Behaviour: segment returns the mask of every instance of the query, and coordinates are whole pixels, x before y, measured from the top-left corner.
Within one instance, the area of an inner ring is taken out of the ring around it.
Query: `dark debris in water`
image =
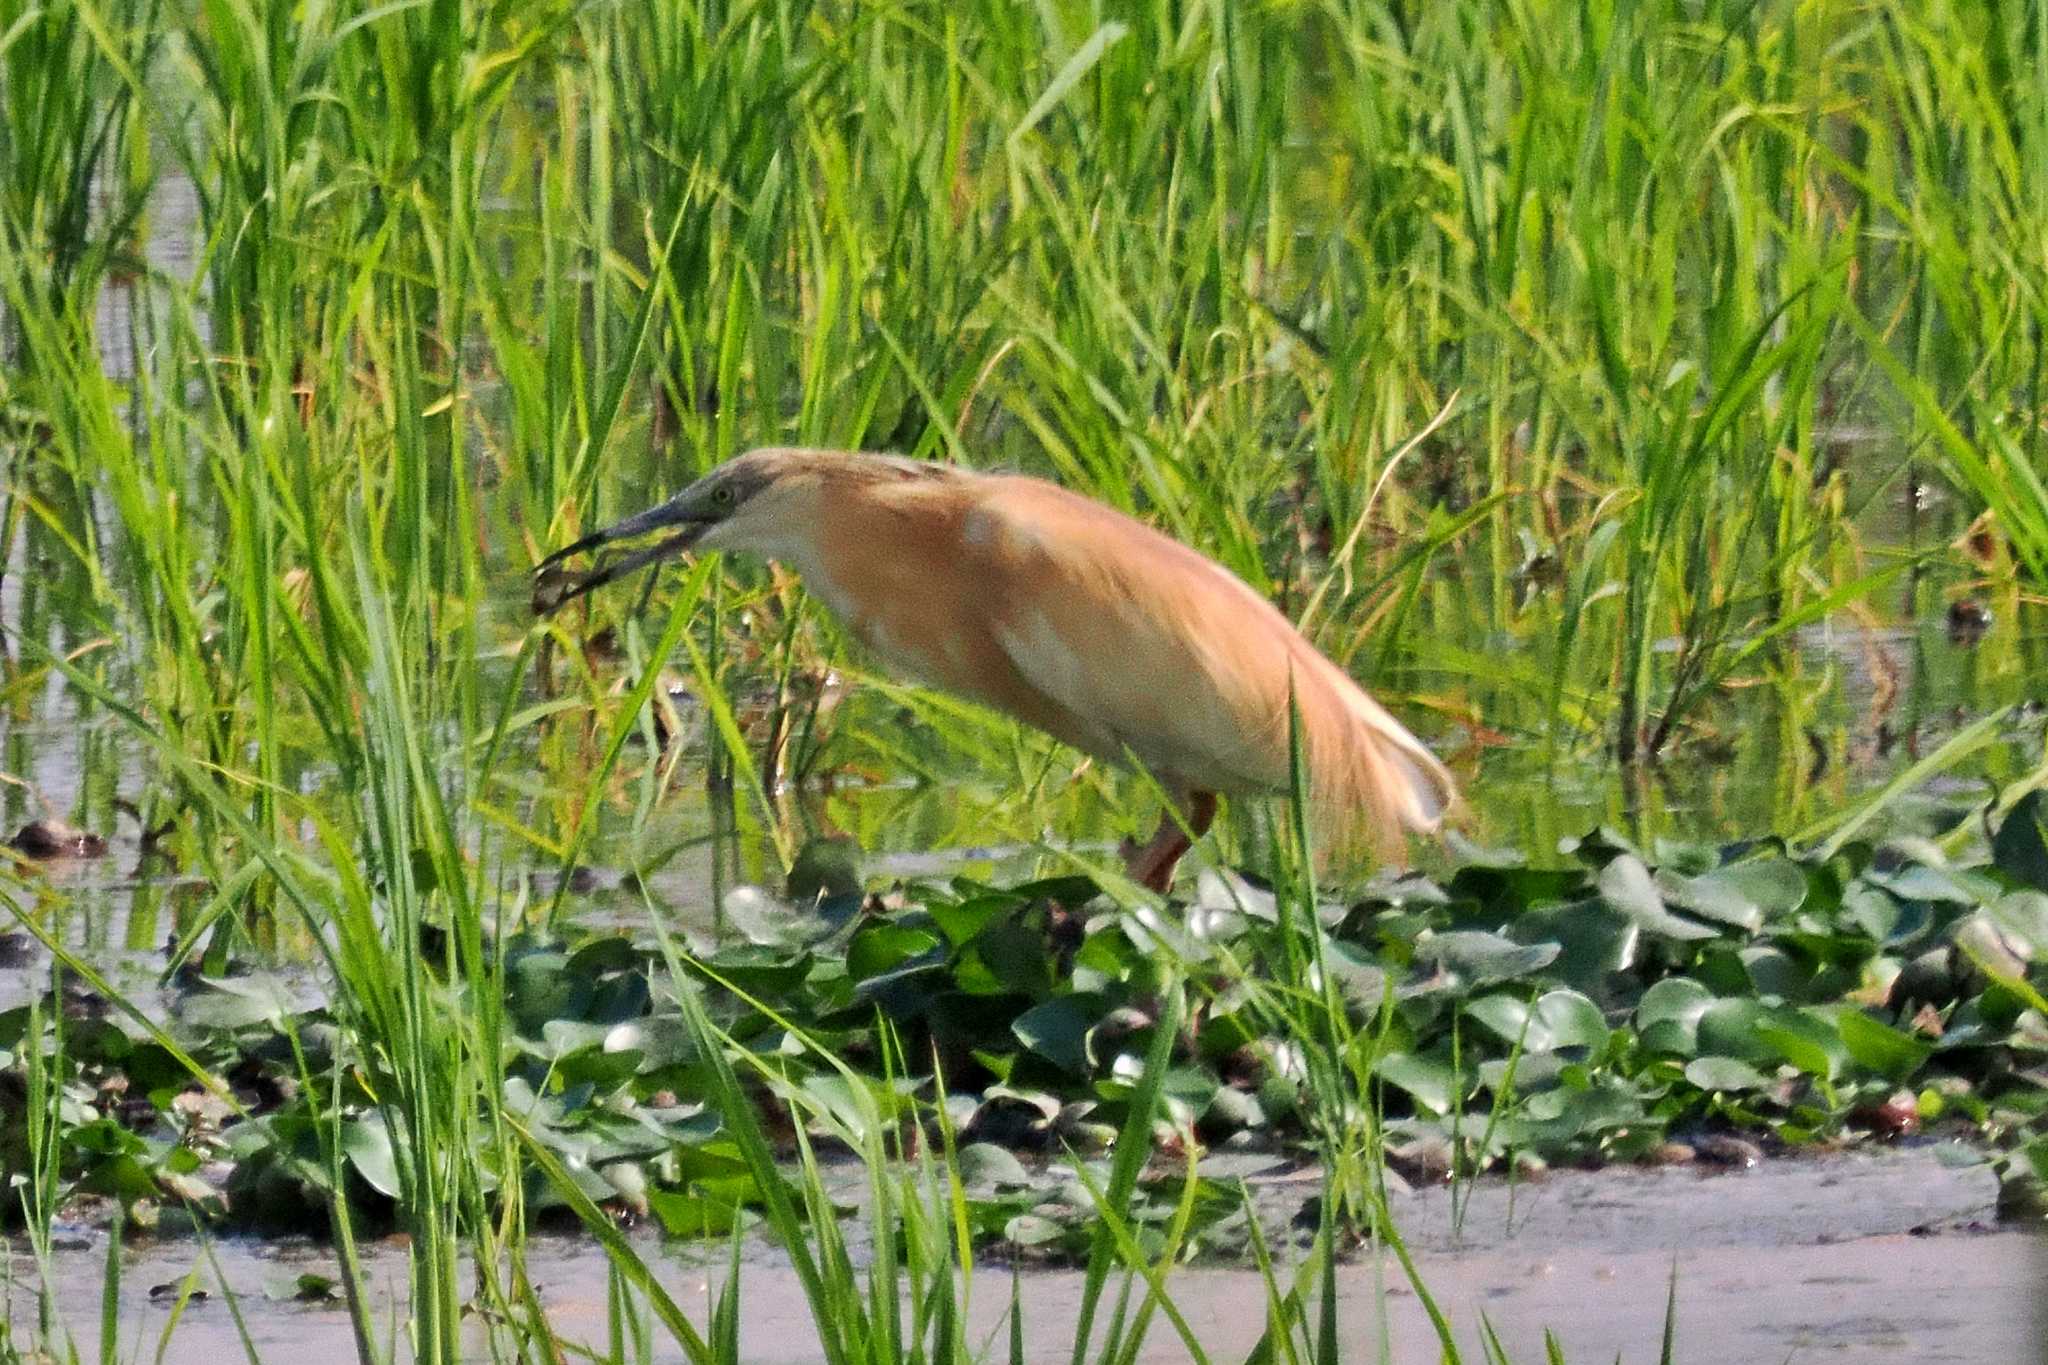
[[[1981,642],[1994,624],[1993,613],[1981,601],[1970,597],[1961,597],[1951,603],[1946,613],[1946,630],[1949,641],[1959,647],[1971,647]]]
[[[9,847],[25,857],[37,860],[99,858],[108,852],[108,841],[103,835],[75,828],[60,820],[52,817],[30,822],[17,831],[9,841]]]

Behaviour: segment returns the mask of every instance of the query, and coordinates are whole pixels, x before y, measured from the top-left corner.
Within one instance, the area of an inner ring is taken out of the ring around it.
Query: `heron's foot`
[[[1192,841],[1170,817],[1163,821],[1158,831],[1147,844],[1140,846],[1131,840],[1125,840],[1121,849],[1126,865],[1126,875],[1132,880],[1162,896],[1169,891],[1178,862],[1191,849]]]
[[[1169,891],[1178,863],[1213,823],[1218,808],[1215,796],[1207,792],[1196,792],[1189,798],[1186,820],[1176,819],[1171,809],[1163,815],[1158,830],[1147,844],[1141,847],[1127,839],[1121,847],[1128,877],[1158,894],[1164,895]]]

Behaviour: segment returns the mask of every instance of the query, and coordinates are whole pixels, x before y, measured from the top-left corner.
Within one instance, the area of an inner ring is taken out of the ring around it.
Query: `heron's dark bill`
[[[531,607],[536,615],[550,614],[564,604],[650,564],[686,551],[703,535],[709,523],[683,520],[675,501],[589,534],[544,558],[536,568]],[[571,574],[560,567],[566,559],[583,552],[681,523],[682,529],[647,547],[601,562],[583,574]]]

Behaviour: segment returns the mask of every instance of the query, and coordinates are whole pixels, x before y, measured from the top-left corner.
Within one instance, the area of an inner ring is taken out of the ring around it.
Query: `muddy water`
[[[1399,1196],[1395,1212],[1430,1293],[1452,1323],[1469,1358],[1480,1358],[1482,1322],[1490,1323],[1516,1360],[1541,1359],[1545,1331],[1555,1332],[1569,1361],[1657,1360],[1675,1270],[1677,1359],[1696,1362],[2048,1361],[2048,1238],[1994,1224],[1995,1180],[1983,1166],[1953,1169],[1926,1150],[1769,1162],[1754,1170],[1710,1173],[1690,1169],[1560,1173],[1538,1184],[1480,1186],[1457,1218],[1444,1189]],[[206,1362],[242,1354],[222,1287],[233,1292],[261,1359],[303,1365],[354,1358],[350,1325],[340,1308],[276,1302],[263,1292],[305,1271],[332,1272],[332,1259],[316,1247],[229,1241],[216,1247],[220,1279],[191,1242],[173,1241],[129,1250],[123,1278],[122,1353],[154,1352],[170,1318],[169,1296],[149,1289],[178,1282],[197,1262],[209,1299],[189,1305],[170,1338],[164,1360]],[[1339,1273],[1339,1318],[1350,1360],[1435,1361],[1439,1352],[1423,1303],[1392,1259],[1360,1256]],[[1245,1359],[1264,1327],[1264,1286],[1242,1269],[1180,1269],[1168,1283],[1203,1352],[1217,1360]],[[745,1361],[795,1363],[817,1359],[815,1328],[793,1272],[765,1247],[744,1272],[741,1342]],[[607,1335],[605,1262],[586,1240],[536,1241],[528,1261],[555,1330],[565,1341],[602,1348]],[[1068,1359],[1082,1286],[1076,1271],[1022,1272],[1026,1358]],[[79,1232],[56,1262],[79,1349],[93,1355],[105,1244]],[[648,1239],[639,1244],[668,1289],[700,1321],[723,1276],[721,1256]],[[1006,1359],[1011,1281],[1006,1266],[981,1266],[970,1297],[971,1341]],[[403,1338],[403,1254],[386,1246],[369,1255],[379,1333]],[[1166,1362],[1190,1358],[1163,1317],[1140,1360]],[[1295,1173],[1272,1172],[1258,1178],[1267,1199],[1280,1199]],[[12,1302],[17,1324],[32,1320],[19,1283]],[[16,1278],[34,1270],[17,1257]]]

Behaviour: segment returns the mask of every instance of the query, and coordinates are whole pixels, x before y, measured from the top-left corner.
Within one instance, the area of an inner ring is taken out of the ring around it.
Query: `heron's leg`
[[[1178,862],[1213,824],[1217,809],[1217,800],[1213,793],[1198,790],[1188,796],[1184,819],[1177,820],[1172,810],[1164,811],[1158,830],[1143,848],[1127,845],[1125,849],[1127,873],[1133,880],[1162,895],[1169,890]]]

